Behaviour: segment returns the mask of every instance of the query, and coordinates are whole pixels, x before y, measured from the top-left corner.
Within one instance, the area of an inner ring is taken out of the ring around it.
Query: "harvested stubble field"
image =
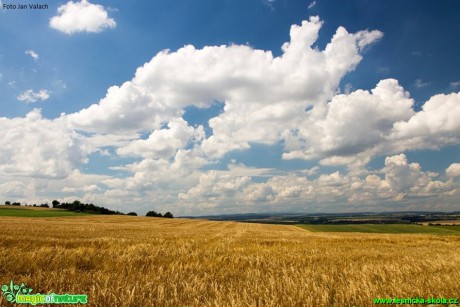
[[[460,264],[460,236],[344,233],[314,233],[292,226],[286,226],[120,216],[89,216],[83,217],[26,218],[14,217],[0,217],[0,282],[5,285],[12,279],[17,283],[24,283],[36,293],[68,293],[88,295],[88,306],[373,306],[373,297],[455,297],[459,296]],[[2,306],[12,306],[2,297],[0,302]]]

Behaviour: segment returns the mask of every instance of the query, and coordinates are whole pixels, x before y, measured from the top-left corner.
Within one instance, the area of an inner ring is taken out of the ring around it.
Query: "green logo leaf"
[[[5,284],[1,286],[2,293],[3,291],[2,296],[4,296],[8,302],[15,303],[16,301],[16,296],[19,294],[27,294],[31,293],[33,289],[31,288],[26,287],[25,283],[21,283],[21,285],[17,285],[13,283],[13,280],[10,280],[10,284],[9,286]]]

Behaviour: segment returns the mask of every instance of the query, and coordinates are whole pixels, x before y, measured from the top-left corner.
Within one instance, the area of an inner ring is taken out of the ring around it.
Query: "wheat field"
[[[460,276],[460,236],[342,233],[314,233],[292,226],[270,225],[121,216],[88,216],[40,218],[1,217],[0,222],[0,283],[7,284],[12,279],[17,283],[23,282],[36,293],[75,293],[88,295],[88,306],[374,306],[373,297],[458,297]],[[0,297],[1,306],[13,306]]]

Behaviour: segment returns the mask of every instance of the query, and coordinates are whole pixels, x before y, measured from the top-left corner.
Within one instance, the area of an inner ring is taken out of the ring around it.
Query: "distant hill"
[[[253,222],[262,223],[285,224],[376,224],[397,224],[420,223],[451,220],[460,220],[460,212],[447,212],[407,211],[400,212],[366,212],[344,213],[252,213],[234,214],[212,215],[198,216],[200,217],[187,216],[187,218],[195,218],[212,220],[227,221]]]

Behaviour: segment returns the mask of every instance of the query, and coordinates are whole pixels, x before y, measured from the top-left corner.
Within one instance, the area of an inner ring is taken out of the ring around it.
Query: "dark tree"
[[[130,212],[126,214],[132,216],[137,216],[137,213],[135,212]]]
[[[168,211],[168,212],[165,213],[163,217],[166,218],[173,218],[173,214]]]
[[[60,202],[56,200],[53,200],[52,202],[52,206],[53,208],[57,208],[60,204]]]
[[[146,214],[147,217],[156,217],[157,215],[156,211],[148,211]]]
[[[5,204],[6,205],[11,205],[11,202],[10,201],[6,201]]]
[[[150,211],[148,212],[147,212],[146,216],[151,217],[162,217],[162,214],[160,213],[155,212],[157,211]]]

